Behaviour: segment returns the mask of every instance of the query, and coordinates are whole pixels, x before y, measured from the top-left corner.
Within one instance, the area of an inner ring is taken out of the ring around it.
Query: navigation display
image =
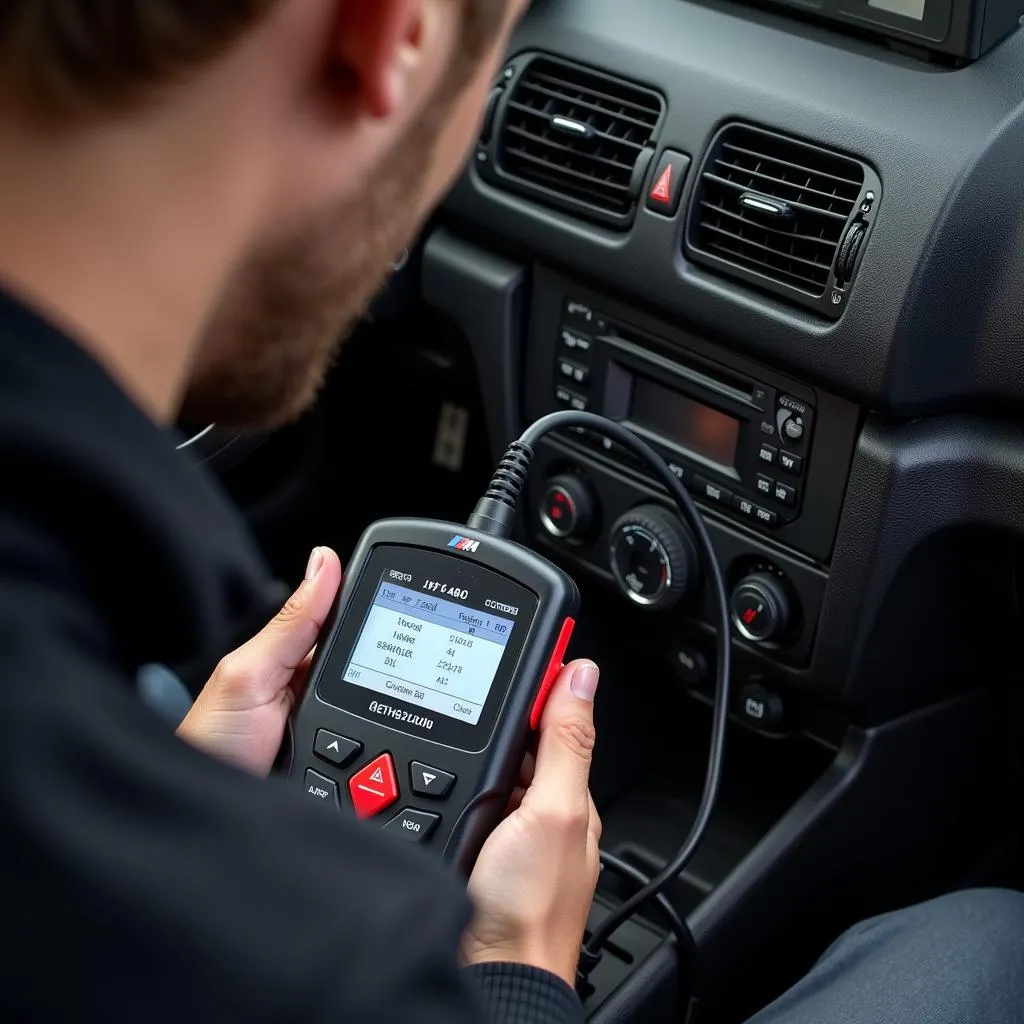
[[[478,723],[516,621],[438,596],[449,591],[448,585],[428,580],[420,592],[387,580],[381,582],[343,674],[344,681],[471,724]],[[460,591],[451,595],[464,600],[468,592]]]
[[[638,426],[646,428],[662,438],[726,467],[731,467],[735,463],[740,427],[739,420],[685,396],[639,374],[634,380],[630,420]]]

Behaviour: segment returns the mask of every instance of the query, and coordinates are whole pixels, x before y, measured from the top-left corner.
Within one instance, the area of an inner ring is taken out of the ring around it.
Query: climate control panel
[[[609,464],[596,455],[591,460],[576,445],[555,435],[540,442],[534,459],[528,491],[533,508],[534,542],[543,553],[563,562],[582,584],[585,573],[620,593],[625,613],[663,637],[666,650],[677,651],[681,637],[695,633],[709,637],[717,626],[716,611],[706,584],[706,573],[689,527],[658,486]],[[826,571],[749,531],[741,531],[729,520],[705,511],[705,522],[725,577],[729,595],[730,630],[735,643],[762,660],[781,666],[802,667],[808,663],[827,578]]]

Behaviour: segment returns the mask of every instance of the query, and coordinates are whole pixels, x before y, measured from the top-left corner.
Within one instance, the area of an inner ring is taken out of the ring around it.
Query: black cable
[[[662,892],[655,897],[657,903],[669,925],[670,930],[676,939],[679,950],[689,953],[695,951],[695,943],[692,933],[687,925],[680,916],[666,894]],[[641,888],[649,884],[650,878],[637,868],[621,858],[602,850],[599,854],[602,866],[607,869],[632,881]]]
[[[676,940],[677,978],[677,987],[683,1002],[695,998],[691,987],[696,974],[698,948],[692,932],[685,920],[678,914],[666,893],[660,892],[655,898],[668,922],[672,933]],[[633,881],[640,887],[647,885],[650,880],[647,875],[623,859],[602,850],[599,854],[602,866]],[[577,970],[578,983],[585,984],[590,972],[600,959],[600,954],[592,956],[584,954]]]
[[[553,431],[579,426],[603,435],[629,450],[655,472],[672,497],[694,535],[710,582],[718,626],[716,637],[717,662],[711,740],[703,793],[691,830],[675,856],[651,880],[604,919],[584,947],[582,961],[586,972],[597,962],[601,948],[618,927],[648,901],[656,898],[689,863],[706,833],[720,790],[730,698],[731,629],[725,583],[707,529],[694,501],[658,453],[640,438],[619,424],[593,414],[567,410],[547,415],[528,428],[506,453],[487,492],[477,506],[467,525],[495,536],[509,537],[536,443]]]

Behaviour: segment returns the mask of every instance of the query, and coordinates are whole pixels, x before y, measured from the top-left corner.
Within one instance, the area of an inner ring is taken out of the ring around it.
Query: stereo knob
[[[540,517],[542,526],[549,535],[558,539],[583,539],[588,535],[596,519],[597,501],[589,484],[580,477],[570,474],[563,474],[552,478],[548,481],[541,504]]]
[[[654,609],[668,609],[694,590],[699,576],[699,556],[689,530],[680,519],[659,505],[644,505],[630,511],[617,520],[610,530],[610,562],[615,579],[625,594],[637,605]]]
[[[741,637],[753,643],[768,643],[777,640],[784,635],[791,622],[792,615],[791,600],[783,583],[769,573],[759,572],[750,575],[741,580],[732,593],[730,608],[734,627]]]

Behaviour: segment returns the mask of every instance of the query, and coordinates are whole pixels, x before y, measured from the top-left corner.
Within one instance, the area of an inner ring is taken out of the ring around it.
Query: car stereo
[[[684,351],[569,296],[564,302],[554,363],[554,400],[559,407],[594,411],[625,425],[653,445],[666,459],[673,473],[704,502],[727,511],[761,529],[772,530],[798,519],[803,508],[803,480],[813,441],[815,425],[814,394],[809,390],[783,391],[765,381],[715,363],[692,351]],[[604,437],[577,428],[574,439],[642,472],[635,459]]]

